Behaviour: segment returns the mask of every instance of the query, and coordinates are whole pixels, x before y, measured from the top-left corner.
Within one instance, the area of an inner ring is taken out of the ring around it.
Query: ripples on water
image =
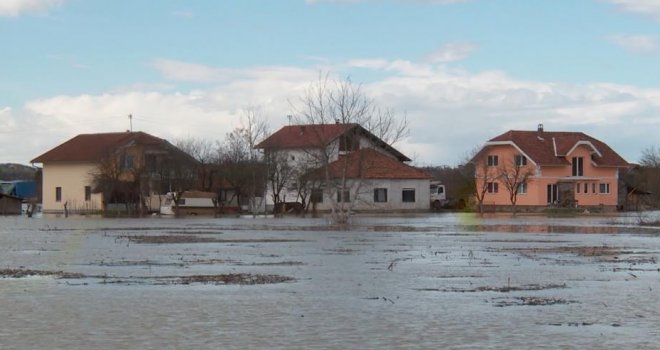
[[[660,239],[653,229],[642,231],[630,227],[630,218],[549,219],[541,218],[479,218],[467,215],[445,214],[421,217],[357,218],[351,230],[340,231],[327,226],[324,219],[145,219],[115,220],[0,217],[0,269],[23,269],[80,273],[90,277],[79,279],[57,279],[55,275],[0,279],[0,344],[2,349],[48,348],[53,349],[234,348],[300,349],[355,348],[609,348],[660,349]],[[289,276],[294,282],[254,285],[176,284],[151,283],[161,277],[242,273]],[[576,227],[603,227],[585,233]],[[177,236],[172,242],[161,240],[168,235]]]

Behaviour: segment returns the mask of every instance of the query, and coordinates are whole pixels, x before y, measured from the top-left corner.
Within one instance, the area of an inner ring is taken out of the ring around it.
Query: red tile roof
[[[321,148],[326,146],[336,139],[350,131],[360,132],[364,136],[370,139],[377,145],[395,156],[402,161],[410,161],[410,159],[394,148],[358,124],[352,123],[344,124],[313,124],[284,126],[276,132],[254,147],[260,149],[280,149]]]
[[[146,146],[161,146],[169,148],[173,148],[182,153],[167,141],[143,132],[121,132],[116,133],[80,134],[32,160],[31,163],[57,162],[59,161],[76,162],[96,162],[105,157],[108,153],[116,150],[120,147],[134,143]]]
[[[383,179],[430,179],[431,175],[424,171],[406,164],[390,156],[384,154],[374,149],[366,148],[341,157],[328,165],[328,170],[331,178],[341,178],[345,169],[346,178]],[[323,177],[323,169],[320,169],[315,172],[315,176]]]
[[[597,166],[618,167],[626,167],[630,165],[606,144],[590,136],[580,132],[559,132],[537,131],[523,131],[511,130],[489,140],[483,150],[476,156],[480,156],[488,146],[502,142],[511,142],[517,146],[523,152],[537,164],[542,165],[568,165],[570,164],[566,157],[568,152],[580,142],[589,142],[601,155],[594,155],[593,160]]]
[[[295,148],[318,147],[323,147],[339,137],[348,131],[358,126],[357,124],[310,124],[306,125],[292,125],[283,127],[260,143],[255,148]]]

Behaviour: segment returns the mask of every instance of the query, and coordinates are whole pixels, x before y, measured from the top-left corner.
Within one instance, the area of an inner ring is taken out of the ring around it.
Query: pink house
[[[481,192],[484,206],[512,206],[512,198],[518,207],[535,208],[551,206],[568,207],[598,207],[608,210],[615,210],[618,199],[618,179],[619,169],[629,167],[628,163],[606,144],[581,132],[545,132],[541,124],[537,131],[508,131],[488,141],[472,160],[475,168],[477,195]]]

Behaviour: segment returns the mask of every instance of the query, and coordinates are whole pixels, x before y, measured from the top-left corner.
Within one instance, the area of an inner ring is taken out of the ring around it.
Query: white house
[[[279,202],[301,202],[313,210],[325,211],[341,202],[352,202],[352,210],[363,211],[395,211],[424,210],[429,208],[430,198],[430,174],[406,164],[410,159],[372,133],[357,124],[317,124],[285,126],[256,146],[263,150],[272,174],[267,196],[272,205],[274,191],[279,187],[283,187],[279,195]],[[280,181],[280,186],[274,185],[274,181]],[[327,181],[333,182],[330,188]]]

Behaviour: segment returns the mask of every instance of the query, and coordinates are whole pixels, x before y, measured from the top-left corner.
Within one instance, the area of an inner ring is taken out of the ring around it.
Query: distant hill
[[[38,168],[14,163],[2,163],[0,166],[0,180],[8,181],[19,180],[34,180]]]

